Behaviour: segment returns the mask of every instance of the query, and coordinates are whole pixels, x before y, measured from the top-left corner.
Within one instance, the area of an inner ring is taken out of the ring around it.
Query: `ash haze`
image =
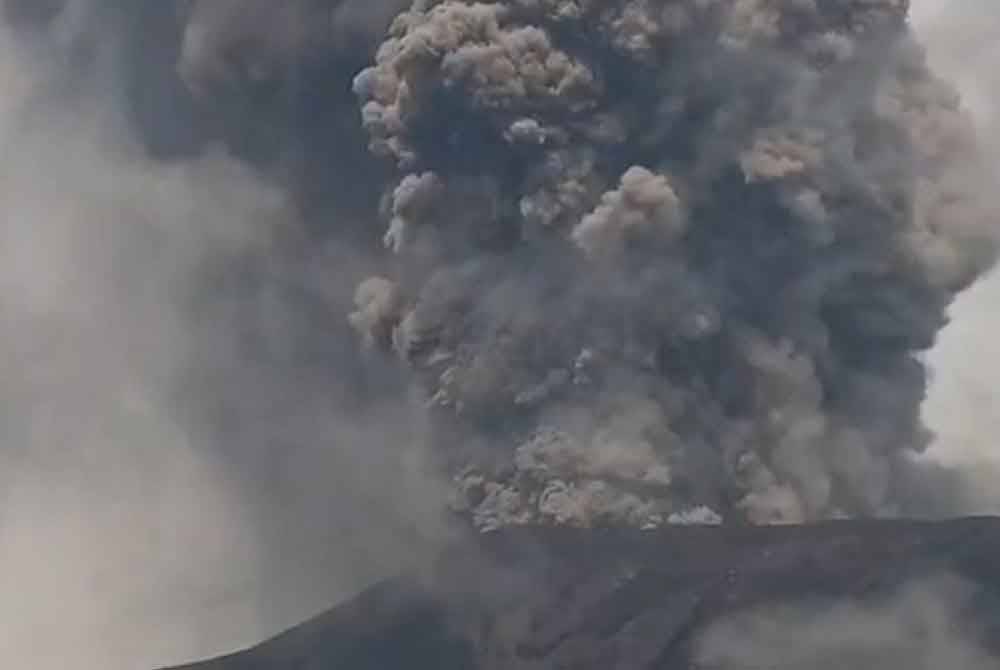
[[[130,12],[102,2],[78,2],[42,37],[32,32],[0,32],[0,358],[3,407],[0,492],[0,667],[16,670],[129,670],[162,666],[243,646],[318,610],[420,552],[421,503],[440,497],[407,485],[405,408],[387,393],[374,423],[342,399],[356,392],[351,370],[325,340],[330,331],[287,317],[309,300],[310,271],[291,273],[273,251],[295,216],[281,188],[215,147],[172,161],[153,159],[137,139],[120,84],[129,46],[114,39]],[[297,359],[300,348],[335,361],[321,372]],[[331,249],[328,255],[337,271],[350,272]],[[157,72],[156,54],[139,66]],[[231,278],[243,272],[255,277],[241,284]]]
[[[155,667],[231,650],[293,623],[428,549],[443,532],[436,514],[445,487],[424,473],[427,459],[417,443],[429,419],[409,401],[408,375],[377,356],[364,362],[346,318],[360,283],[352,325],[372,342],[388,338],[379,321],[398,307],[378,277],[387,265],[377,250],[381,224],[353,225],[379,172],[352,154],[368,139],[362,126],[336,125],[356,118],[357,102],[346,93],[331,124],[338,152],[322,175],[365,175],[359,187],[332,197],[321,217],[296,199],[326,199],[330,181],[304,184],[297,165],[258,170],[267,151],[248,141],[232,152],[205,144],[202,112],[167,104],[169,87],[211,88],[211,77],[154,33],[123,45],[135,7],[168,3],[70,0],[53,25],[0,32],[0,351],[3,412],[0,459],[0,668],[42,670],[130,670]],[[929,356],[932,380],[924,417],[938,433],[929,457],[964,464],[997,458],[993,442],[1000,426],[1000,359],[991,335],[992,309],[1000,303],[1000,279],[988,278],[974,285],[952,308],[953,321]],[[913,20],[935,67],[963,91],[988,148],[1000,91],[989,50],[1000,41],[1000,10],[989,0],[913,0]],[[649,195],[668,237],[686,225],[678,203],[685,194],[662,176],[640,168],[616,174],[573,235],[582,248],[602,251],[615,237],[616,221],[639,220],[622,209],[634,192]],[[345,61],[344,84],[371,59],[387,18],[347,2],[345,35],[366,45]],[[434,178],[414,175],[395,189],[398,219],[387,239],[400,248],[428,210],[419,193]],[[551,455],[581,466],[571,448],[543,432],[518,455],[528,469],[552,469]],[[581,464],[594,473],[635,472],[655,486],[662,470],[646,467],[641,449]],[[283,248],[324,216],[346,230],[326,238],[322,252],[305,260]],[[469,204],[492,195],[488,179],[451,184]],[[122,82],[128,67],[150,72],[143,93],[126,92]],[[150,148],[132,108],[137,98],[160,139]],[[576,63],[562,63],[570,93],[587,93]],[[558,372],[519,398],[541,398],[561,382]],[[976,490],[974,511],[993,511],[989,487]],[[627,417],[640,423],[660,410],[637,404]],[[521,123],[509,130],[538,138],[549,129]],[[627,499],[622,512],[643,522],[646,508]],[[803,506],[782,488],[772,507]],[[539,190],[538,206],[573,179]],[[701,507],[681,512],[703,521],[715,512]],[[757,342],[764,363],[782,355]],[[184,13],[154,9],[166,25]],[[282,32],[273,48],[290,61]],[[622,18],[622,40],[633,27],[635,16]],[[549,500],[580,502],[558,489]],[[419,257],[408,271],[419,277],[425,270]],[[459,73],[476,62],[449,61]],[[497,523],[496,513],[482,509],[487,524]],[[262,125],[247,134],[269,138]],[[567,425],[585,420],[567,411]],[[182,81],[170,80],[177,60]],[[236,2],[215,2],[222,13]]]

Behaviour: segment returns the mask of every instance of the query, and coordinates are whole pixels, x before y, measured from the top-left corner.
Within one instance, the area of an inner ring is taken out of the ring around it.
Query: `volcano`
[[[1000,668],[1000,519],[969,518],[942,522],[890,521],[846,521],[797,526],[684,526],[645,532],[628,530],[510,529],[458,541],[426,570],[377,583],[354,598],[251,649],[173,670],[300,670],[326,668],[342,670],[447,669],[506,670],[538,668],[645,670],[784,668]]]

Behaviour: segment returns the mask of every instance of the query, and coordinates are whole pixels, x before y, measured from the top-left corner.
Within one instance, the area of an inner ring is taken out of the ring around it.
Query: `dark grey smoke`
[[[373,152],[393,160],[403,175],[389,198],[386,243],[401,261],[400,277],[363,283],[354,320],[367,340],[394,349],[422,380],[431,410],[452,432],[437,439],[459,467],[460,501],[484,527],[507,523],[661,523],[692,508],[744,515],[754,521],[797,521],[843,515],[883,515],[901,511],[900,481],[910,461],[930,440],[919,414],[927,380],[919,354],[932,346],[953,297],[993,264],[996,245],[974,134],[953,90],[933,75],[907,26],[907,2],[550,2],[472,3],[420,1],[395,21],[375,60],[354,82]]]
[[[979,193],[987,178],[976,160],[975,138],[953,92],[930,73],[905,23],[906,3],[775,4],[730,2],[602,7],[573,3],[419,3],[396,19],[375,63],[353,81],[373,153],[397,163],[398,181],[361,152],[357,115],[344,86],[398,7],[354,7],[349,3],[195,2],[187,16],[178,71],[193,92],[224,118],[234,109],[223,126],[234,142],[270,143],[314,226],[333,219],[316,216],[316,202],[338,200],[336,233],[371,251],[379,235],[371,214],[380,193],[388,228],[382,240],[397,258],[381,274],[360,283],[350,321],[367,347],[395,352],[417,372],[439,434],[430,439],[444,469],[458,475],[459,500],[484,526],[543,518],[588,525],[604,519],[655,525],[677,514],[711,518],[738,508],[757,521],[898,512],[910,452],[920,452],[930,437],[918,418],[926,380],[917,355],[932,345],[952,296],[992,264],[994,239]]]
[[[35,638],[19,634],[0,662],[64,668],[86,640],[134,640],[135,649],[97,643],[90,664],[103,669],[154,664],[139,642],[210,653],[271,633],[404,559],[419,555],[440,533],[439,514],[448,488],[453,506],[483,530],[512,523],[628,524],[782,520],[931,511],[942,494],[961,499],[964,482],[944,472],[914,471],[910,457],[929,440],[918,411],[926,386],[920,356],[933,343],[952,297],[994,263],[995,238],[984,187],[991,179],[956,97],[933,77],[905,23],[903,1],[670,0],[669,2],[510,0],[483,4],[399,0],[3,0],[1,138],[4,455],[0,563],[11,586],[43,583],[65,613],[89,626],[61,647],[56,629],[33,624],[50,613],[0,611],[0,620],[20,631],[42,629],[51,657],[24,659]],[[224,610],[225,631],[199,625]]]

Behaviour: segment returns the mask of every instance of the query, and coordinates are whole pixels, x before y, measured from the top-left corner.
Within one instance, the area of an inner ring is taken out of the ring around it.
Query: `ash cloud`
[[[985,194],[991,175],[955,91],[933,73],[906,22],[907,2],[774,3],[770,2],[526,2],[472,3],[419,1],[395,20],[372,65],[353,80],[372,151],[393,161],[402,177],[389,196],[387,242],[403,269],[360,292],[356,318],[364,339],[394,351],[415,371],[442,432],[437,445],[451,463],[464,461],[458,505],[490,527],[503,523],[657,524],[692,507],[758,522],[792,522],[842,516],[892,515],[905,511],[904,490],[912,460],[931,440],[919,414],[927,383],[921,353],[932,347],[953,297],[994,264],[997,232]],[[589,466],[623,451],[644,464],[627,472],[597,473]]]
[[[350,235],[365,255],[382,242],[392,258],[374,257],[380,272],[358,281],[350,321],[362,346],[401,360],[423,395],[434,432],[427,447],[456,482],[458,509],[496,524],[548,521],[548,491],[558,491],[560,521],[585,525],[629,519],[648,526],[695,511],[767,522],[916,511],[935,485],[912,459],[932,439],[919,418],[926,384],[922,355],[934,342],[952,298],[993,264],[995,233],[984,194],[990,168],[954,91],[927,68],[922,49],[907,26],[905,2],[776,5],[764,2],[673,3],[657,9],[638,2],[604,9],[585,3],[417,3],[392,20],[386,41],[374,44],[394,12],[368,13],[340,3],[201,3],[192,4],[178,67],[189,88],[220,116],[235,142],[262,137],[225,111],[253,109],[252,123],[272,123],[289,135],[274,141],[298,203],[309,203],[308,226],[324,225],[332,184],[352,184],[337,213],[339,231],[310,229],[310,235]],[[646,455],[646,471],[667,472],[671,485],[520,466],[540,444],[558,444],[587,463],[606,449]],[[352,77],[360,111],[345,91]],[[360,54],[376,61],[358,74]]]
[[[931,73],[898,0],[772,2],[768,0],[418,2],[341,0],[5,1],[0,132],[5,150],[0,302],[5,310],[5,493],[1,561],[11,586],[50,584],[66,616],[38,607],[11,624],[22,633],[0,655],[7,664],[63,668],[68,659],[97,668],[136,667],[224,651],[282,628],[436,543],[444,502],[483,531],[511,524],[630,525],[648,528],[667,523],[780,522],[938,510],[939,496],[965,496],[969,482],[920,470],[912,459],[931,439],[919,416],[927,382],[922,356],[934,343],[954,296],[991,267],[996,252],[990,164],[952,88]]]

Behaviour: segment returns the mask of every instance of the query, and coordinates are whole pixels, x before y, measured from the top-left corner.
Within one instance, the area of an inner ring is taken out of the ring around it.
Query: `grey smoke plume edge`
[[[1000,499],[990,483],[998,467],[997,436],[1000,432],[1000,406],[995,388],[1000,374],[1000,354],[992,336],[997,327],[995,314],[1000,302],[1000,276],[995,271],[959,297],[951,310],[952,322],[942,333],[938,345],[927,355],[932,379],[923,413],[938,437],[927,455],[965,473],[969,488],[977,492],[978,511],[1000,511]],[[1000,164],[1000,148],[997,144],[997,121],[1000,110],[1000,85],[994,67],[997,40],[1000,36],[1000,12],[989,2],[946,3],[939,0],[921,0],[913,3],[912,23],[927,48],[933,66],[957,86],[978,127],[978,136],[992,164]]]

